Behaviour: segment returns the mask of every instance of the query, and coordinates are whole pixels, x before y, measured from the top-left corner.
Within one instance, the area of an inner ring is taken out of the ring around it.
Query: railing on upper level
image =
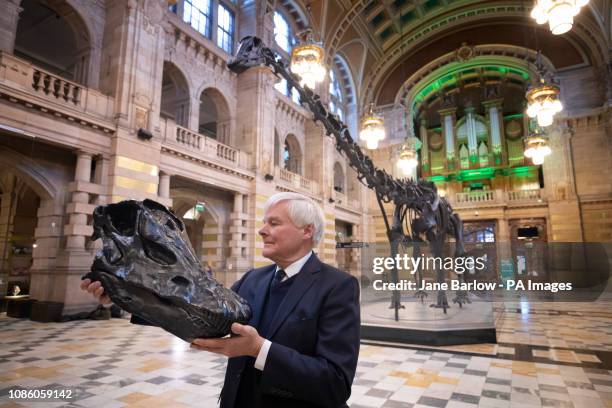
[[[508,191],[508,201],[511,202],[535,201],[542,201],[541,189],[531,189],[527,190]]]
[[[94,89],[89,88],[83,85],[69,80],[41,68],[27,61],[13,55],[0,51],[0,85],[19,92],[20,96],[24,95],[33,97],[28,103],[44,106],[52,110],[58,108],[63,109],[68,108],[72,111],[76,111],[82,114],[89,115],[98,119],[112,120],[114,112],[114,99]]]
[[[456,193],[455,198],[455,203],[459,205],[466,204],[494,203],[497,197],[494,190],[486,190],[482,191],[477,191]]]
[[[318,196],[320,191],[319,188],[319,184],[300,175],[279,167],[275,167],[275,176],[278,180],[278,184],[285,187],[289,189],[307,193],[314,196]]]
[[[535,204],[543,202],[542,194],[540,189],[528,189],[526,190],[512,190],[504,193],[500,190],[489,190],[466,192],[457,193],[453,196],[449,197],[452,205],[458,207],[465,207],[483,205],[502,205],[525,204]]]
[[[248,170],[251,163],[251,155],[201,134],[180,126],[176,124],[173,120],[165,118],[160,118],[160,126],[163,143],[172,146],[179,147],[188,151],[196,157],[200,157],[213,160],[217,163],[222,164],[231,168],[239,168],[244,170]]]

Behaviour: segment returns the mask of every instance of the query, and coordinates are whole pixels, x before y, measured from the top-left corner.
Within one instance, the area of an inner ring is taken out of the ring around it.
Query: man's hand
[[[256,358],[264,342],[264,338],[262,338],[254,327],[237,323],[233,323],[230,330],[237,335],[228,338],[214,339],[195,339],[191,345],[198,349],[212,352],[224,355],[228,357],[250,356]]]
[[[92,283],[90,279],[85,279],[81,281],[80,288],[92,294],[97,300],[100,304],[105,305],[111,305],[112,302],[108,295],[105,294],[101,282],[97,281]]]

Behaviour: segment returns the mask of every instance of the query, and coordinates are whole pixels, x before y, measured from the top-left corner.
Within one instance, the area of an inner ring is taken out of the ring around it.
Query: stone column
[[[109,178],[109,174],[110,162],[109,158],[100,155],[96,158],[96,162],[94,178],[94,183],[102,187],[102,193],[97,196],[94,201],[95,204],[98,205],[106,204],[108,198],[106,194],[106,189],[108,188]]]
[[[262,175],[273,173],[274,153],[275,93],[273,86],[276,79],[270,68],[259,66],[250,69],[238,75],[237,87],[239,103],[237,107],[236,118],[236,128],[243,130],[234,135],[234,144],[241,146],[241,150],[252,154],[253,159],[253,168]]]
[[[552,126],[548,134],[551,153],[545,160],[542,166],[542,170],[544,175],[545,195],[548,201],[549,207],[550,234],[549,241],[575,242],[583,242],[583,227],[580,212],[580,205],[575,187],[574,170],[574,165],[572,157],[572,132],[568,127]]]
[[[200,107],[201,102],[200,95],[195,95],[190,98],[188,117],[187,124],[188,129],[199,133]]]
[[[456,143],[454,128],[456,119],[456,107],[441,109],[439,113],[441,120],[445,143],[445,147],[447,170],[453,170],[457,168],[456,161],[455,143]]]
[[[20,6],[21,0],[5,0],[3,3],[3,10],[0,14],[0,51],[12,54],[13,55],[17,28],[19,17],[19,13],[23,10]]]
[[[248,195],[243,194],[236,192],[234,196],[233,210],[230,216],[229,224],[230,240],[229,244],[231,252],[228,262],[228,277],[228,282],[235,281],[245,272],[249,269],[250,265],[249,261],[248,224],[248,216],[247,212],[248,206]]]
[[[41,200],[37,215],[37,224],[34,235],[37,246],[33,251],[33,263],[31,273],[30,293],[31,297],[40,301],[48,301],[65,302],[67,274],[59,271],[58,266],[58,258],[62,251],[60,247],[62,236],[62,226],[64,222],[64,205],[59,201],[52,199]],[[84,310],[91,310],[94,303],[93,299],[85,293],[82,302],[88,305]],[[75,275],[73,281],[74,285],[78,286],[79,276]],[[73,292],[82,292],[78,290]]]
[[[89,193],[82,190],[84,183],[90,183],[91,173],[92,154],[87,152],[79,151],[75,171],[75,177],[74,190],[72,194],[72,202],[68,205],[67,212],[69,215],[69,223],[65,228],[65,233],[67,237],[66,246],[67,250],[85,250],[85,239],[89,232],[87,225],[87,221],[89,198]]]
[[[166,198],[170,198],[170,175],[164,172],[159,172],[159,176],[158,195],[161,197]]]
[[[10,186],[6,186],[1,197],[0,206],[0,293],[6,294],[9,275],[9,270],[8,272],[11,247],[10,240],[13,230],[13,223],[16,203],[16,199],[14,191],[15,185],[15,178],[11,175]]]
[[[168,6],[167,2],[151,1],[119,1],[105,3],[106,24],[114,29],[106,31],[103,52],[110,69],[105,69],[100,75],[100,91],[114,98],[113,113],[117,131],[111,136],[111,147],[109,167],[109,184],[107,191],[109,202],[117,202],[126,199],[156,199],[169,206],[171,200],[163,200],[157,196],[159,181],[158,177],[161,152],[162,135],[160,126],[161,84],[163,73],[163,66],[167,24],[162,24]],[[140,127],[152,132],[153,138],[148,140],[141,139],[136,135]],[[176,136],[171,134],[165,136],[172,138]]]

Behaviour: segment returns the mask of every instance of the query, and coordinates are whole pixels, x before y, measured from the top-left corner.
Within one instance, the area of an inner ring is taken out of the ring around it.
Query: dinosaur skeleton
[[[398,254],[399,245],[406,246],[412,243],[416,254],[420,242],[427,241],[432,254],[437,257],[442,257],[447,234],[451,234],[455,239],[455,257],[462,257],[466,255],[463,243],[463,228],[461,220],[444,197],[439,197],[435,183],[425,180],[395,179],[383,169],[378,169],[351,136],[346,125],[338,117],[327,110],[319,96],[307,87],[301,87],[299,78],[288,70],[287,64],[272,50],[264,45],[261,39],[251,36],[241,39],[236,57],[227,64],[230,70],[239,74],[252,67],[264,65],[272,69],[276,75],[285,79],[299,93],[301,105],[306,107],[313,113],[315,122],[321,122],[325,129],[327,135],[335,137],[336,149],[347,158],[350,166],[357,172],[359,181],[375,192],[378,204],[382,213],[393,258]],[[437,301],[431,307],[442,308],[445,314],[449,306],[445,291],[438,291]],[[402,307],[399,292],[394,290],[390,307],[395,309],[395,320],[398,320],[398,309]],[[469,301],[466,291],[457,291],[453,302],[461,305]],[[391,222],[383,204],[391,202],[395,205]],[[436,280],[440,283],[444,282],[444,271],[436,264]],[[395,266],[391,273],[392,282],[398,282],[398,270]],[[423,291],[419,291],[415,294],[423,302],[427,294]],[[415,278],[420,288],[421,271],[417,271]]]

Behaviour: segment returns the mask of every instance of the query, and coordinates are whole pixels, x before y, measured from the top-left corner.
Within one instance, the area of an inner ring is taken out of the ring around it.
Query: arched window
[[[330,70],[330,77],[329,88],[330,100],[329,107],[330,111],[338,116],[348,127],[351,134],[356,135],[358,126],[357,98],[354,83],[350,69],[346,61],[341,55],[338,54],[333,57],[333,63]]]
[[[283,155],[283,164],[285,169],[291,172],[298,174],[302,174],[302,155],[300,146],[298,141],[294,135],[290,134],[285,138],[285,141]]]
[[[346,193],[345,188],[345,177],[343,169],[340,163],[336,162],[334,165],[334,190],[341,193]]]
[[[207,88],[202,93],[200,97],[199,125],[198,132],[226,144],[230,144],[230,116],[228,104],[223,96],[218,90],[211,88]]]
[[[21,6],[23,10],[20,14],[15,36],[14,51],[15,56],[25,59],[40,67],[65,78],[86,85],[90,84],[95,79],[90,77],[90,61],[91,41],[86,24],[77,11],[64,1],[43,2],[32,0],[23,0]]]
[[[175,121],[177,125],[184,127],[188,127],[189,107],[190,99],[187,81],[182,73],[173,63],[165,61],[163,67],[161,101],[161,115]]]
[[[274,36],[276,44],[283,50],[288,53],[290,53],[294,44],[294,41],[290,26],[287,20],[282,14],[275,10],[273,20],[274,18]]]
[[[329,105],[330,111],[338,116],[340,120],[344,121],[346,117],[346,113],[345,100],[343,97],[341,86],[337,77],[333,69],[330,72],[330,82],[329,86],[330,100]]]

